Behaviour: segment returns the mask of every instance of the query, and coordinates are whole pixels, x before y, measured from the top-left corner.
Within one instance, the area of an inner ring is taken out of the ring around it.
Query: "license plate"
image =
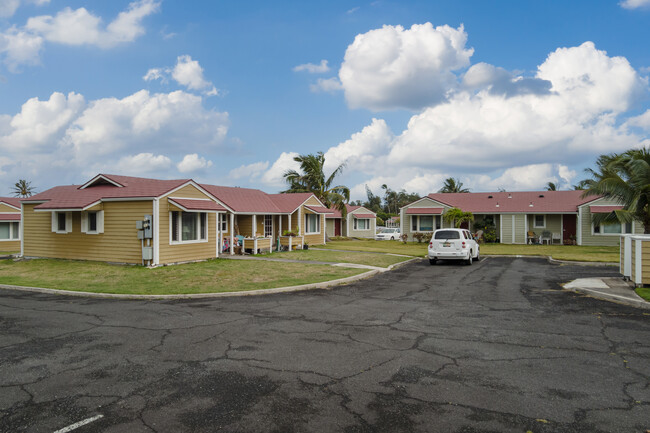
[[[445,247],[449,247],[451,246],[450,242],[443,242],[442,246]]]

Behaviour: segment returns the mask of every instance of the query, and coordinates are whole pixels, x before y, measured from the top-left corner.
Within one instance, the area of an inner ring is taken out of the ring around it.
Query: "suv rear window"
[[[448,230],[440,230],[442,231],[437,231],[434,236],[434,239],[460,239],[460,234],[458,231]]]

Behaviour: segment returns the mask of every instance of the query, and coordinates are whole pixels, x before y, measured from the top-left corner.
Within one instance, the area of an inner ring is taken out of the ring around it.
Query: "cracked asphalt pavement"
[[[646,432],[650,427],[650,313],[562,290],[559,284],[576,278],[617,275],[616,268],[552,264],[540,259],[488,258],[470,267],[451,263],[432,266],[421,260],[363,281],[331,289],[261,296],[190,300],[145,301],[78,298],[6,290],[0,291],[0,432],[52,432],[96,415],[104,416],[74,432],[190,432],[213,431],[246,432],[575,432]]]

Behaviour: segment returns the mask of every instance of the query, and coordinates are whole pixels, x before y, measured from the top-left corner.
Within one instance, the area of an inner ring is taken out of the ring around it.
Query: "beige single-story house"
[[[362,206],[355,206],[346,204],[347,216],[343,218],[341,212],[336,209],[330,208],[329,212],[326,216],[327,226],[327,236],[332,237],[339,236],[365,238],[374,238],[376,231],[376,213]]]
[[[21,211],[19,198],[5,197],[0,197],[0,252],[9,253],[20,252],[21,226]]]
[[[298,194],[270,195],[258,190],[199,184],[190,179],[164,180],[101,174],[82,185],[61,186],[52,188],[22,201],[21,206],[23,229],[19,248],[22,256],[75,259],[123,263],[145,264],[152,266],[214,258],[224,253],[231,254],[235,251],[234,243],[253,254],[263,250],[274,251],[283,241],[281,234],[284,228],[292,228],[297,236],[283,240],[295,247],[302,247],[305,243],[320,244],[325,243],[324,228],[325,207],[313,194]]]
[[[635,223],[625,225],[615,224],[594,227],[592,221],[592,213],[608,213],[623,207],[618,204],[597,196],[582,197],[583,191],[527,191],[522,192],[454,193],[434,193],[407,205],[400,209],[401,233],[409,235],[409,239],[413,239],[413,234],[419,232],[431,232],[451,225],[444,221],[443,215],[448,209],[455,207],[474,215],[475,221],[464,226],[472,230],[478,221],[490,217],[496,226],[497,242],[509,244],[524,244],[531,241],[530,233],[538,240],[544,232],[551,235],[549,242],[562,244],[567,240],[574,240],[579,245],[619,245],[620,235],[627,233],[643,233],[643,225]]]

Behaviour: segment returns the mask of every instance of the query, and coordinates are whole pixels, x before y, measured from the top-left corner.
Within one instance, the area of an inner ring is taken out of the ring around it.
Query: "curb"
[[[566,288],[566,284],[561,285],[563,289],[571,292],[584,294],[597,299],[603,300],[638,308],[650,310],[650,303],[640,298],[638,299],[631,298],[604,292],[595,289],[576,287]]]
[[[193,299],[235,297],[252,296],[281,293],[286,293],[318,289],[330,289],[336,286],[343,285],[353,282],[371,277],[377,274],[389,271],[405,264],[419,259],[415,258],[407,261],[394,264],[382,269],[372,269],[360,274],[349,277],[322,282],[268,289],[263,289],[247,291],[214,293],[183,294],[161,295],[136,295],[72,291],[34,287],[9,285],[0,284],[0,289],[22,291],[56,295],[93,298],[116,299],[141,300],[160,300]]]
[[[566,264],[570,264],[588,266],[619,266],[619,262],[594,262],[574,261],[554,259],[552,256],[542,255],[495,255],[491,254],[489,255],[483,255],[483,257],[491,257],[514,258],[529,258],[546,259],[551,263]]]

